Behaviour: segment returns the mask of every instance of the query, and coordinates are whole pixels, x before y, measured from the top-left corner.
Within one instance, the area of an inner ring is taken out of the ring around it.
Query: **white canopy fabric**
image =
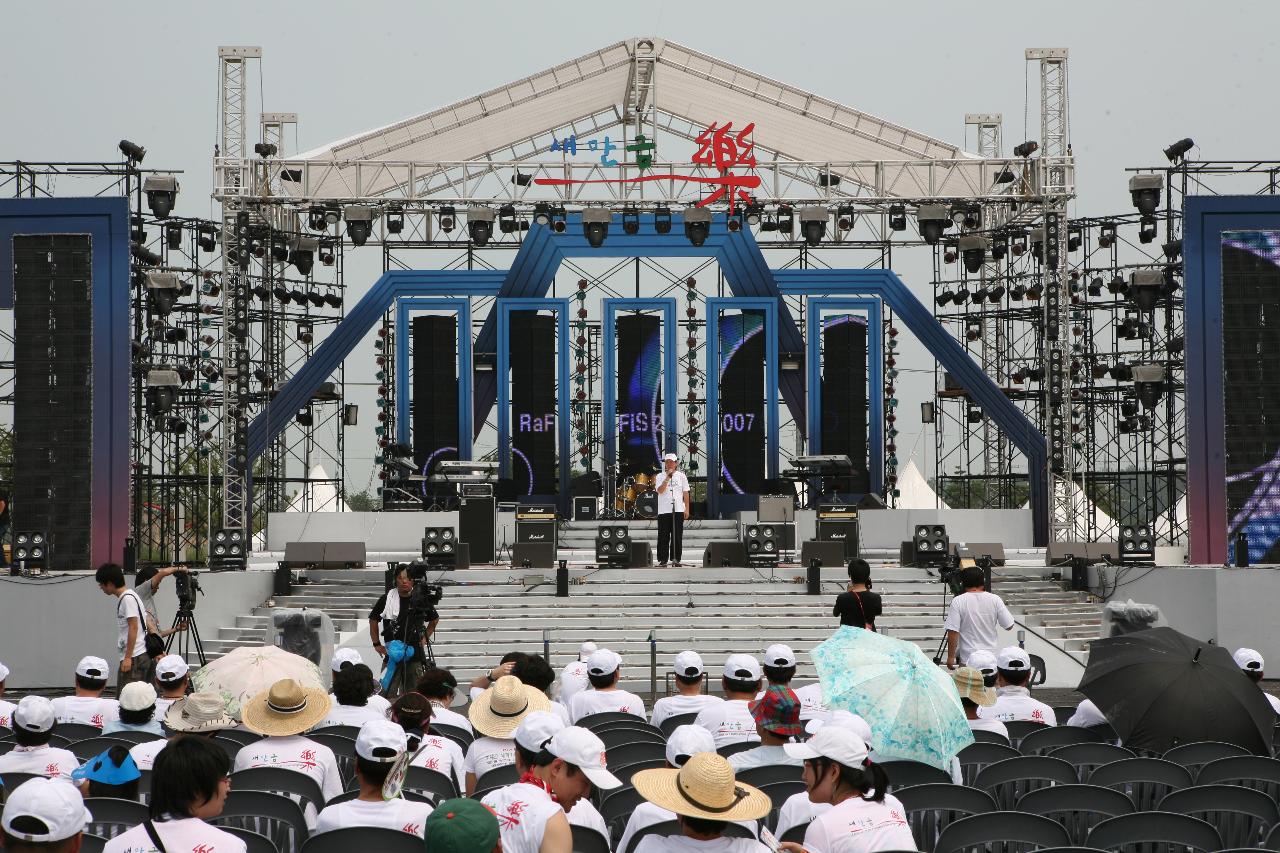
[[[950,509],[946,503],[941,501],[922,474],[912,458],[900,471],[897,484],[900,494],[896,502],[896,507],[902,509]]]
[[[318,463],[310,470],[308,478],[310,482],[291,497],[286,512],[351,512],[350,508],[339,497],[338,492],[326,470]]]

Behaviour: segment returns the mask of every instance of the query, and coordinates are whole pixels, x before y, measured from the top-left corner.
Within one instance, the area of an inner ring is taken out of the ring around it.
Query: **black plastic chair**
[[[346,725],[334,725],[314,729],[311,733],[334,735],[345,737],[353,741],[359,736],[360,726]]]
[[[401,798],[407,801],[423,803],[433,805],[436,801],[431,797],[419,792],[406,789],[401,792]],[[332,798],[325,803],[325,807],[357,799],[360,793],[358,788],[347,790],[340,794]]]
[[[788,799],[797,794],[804,793],[806,789],[804,783],[799,780],[780,780],[761,784],[756,787],[769,797],[772,805],[770,811],[764,820],[764,824],[771,829],[776,826],[781,809]]]
[[[233,767],[238,753],[246,745],[234,740],[215,737],[211,739],[213,743],[223,749],[227,755]]]
[[[666,740],[663,735],[655,730],[626,727],[616,727],[593,732],[601,739],[608,751],[627,744],[638,743],[648,743],[653,744],[661,748],[665,746]]]
[[[1141,757],[1135,757],[1110,763],[1094,770],[1088,779],[1089,784],[1114,788],[1125,792],[1132,800],[1138,812],[1152,811],[1165,796],[1172,791],[1190,787],[1192,783],[1191,775],[1184,767],[1162,759]]]
[[[1255,847],[1261,844],[1272,828],[1280,824],[1280,807],[1263,792],[1238,786],[1216,784],[1187,788],[1172,792],[1163,798],[1157,807],[1158,811],[1184,814],[1199,818],[1213,825],[1219,832],[1225,845],[1232,847]]]
[[[1090,731],[1096,734],[1101,742],[1115,743],[1118,739],[1118,735],[1113,726],[1109,723],[1101,723],[1096,725],[1085,727]]]
[[[225,729],[217,732],[215,738],[232,740],[243,745],[247,745],[255,743],[263,738],[263,736],[247,730],[235,729]],[[333,729],[326,729],[327,732],[333,733]]]
[[[1045,755],[1060,747],[1085,743],[1098,742],[1098,736],[1087,729],[1067,726],[1050,726],[1028,733],[1019,743],[1019,751],[1025,755]]]
[[[610,745],[606,742],[608,764],[620,766],[637,762],[651,760],[656,758],[665,760],[665,746],[649,741],[623,743],[615,746]]]
[[[81,835],[80,848],[79,846],[80,853],[103,853],[108,839],[95,835],[86,832]]]
[[[246,844],[247,853],[280,853],[274,842],[266,836],[253,831],[234,826],[219,827],[224,831],[237,837]]]
[[[1009,738],[996,732],[974,729],[971,733],[976,743],[991,743],[1008,746],[1011,745]]]
[[[604,798],[599,809],[601,815],[610,831],[611,843],[616,844],[620,839],[634,809],[646,800],[633,787],[627,786],[609,792]]]
[[[114,746],[121,746],[127,750],[132,745],[127,741],[110,736],[99,736],[75,742],[71,745],[71,751],[82,764]]]
[[[12,729],[0,725],[0,741],[7,740],[12,737],[13,733]],[[684,716],[691,716],[689,715],[681,715]]]
[[[410,766],[407,771],[403,788],[432,796],[434,803],[460,796],[454,776],[436,770],[420,766]]]
[[[16,747],[16,743],[10,740],[8,741],[0,741],[0,755],[4,755]]]
[[[996,763],[985,768],[977,775],[973,786],[990,793],[1001,810],[1014,810],[1019,799],[1028,792],[1052,785],[1075,784],[1078,778],[1076,771],[1071,765],[1062,760],[1045,756],[1021,756]]]
[[[140,777],[138,781],[138,785],[139,799],[144,803],[149,803],[151,790],[152,777],[153,771],[150,769],[140,769]]]
[[[0,775],[6,795],[5,800],[22,784],[31,779],[38,778],[44,778],[43,774],[37,774],[13,772],[6,772]]]
[[[1020,748],[1020,744],[1022,739],[1033,732],[1051,727],[1045,724],[1029,721],[1014,720],[1005,722],[1006,728],[1009,732],[1011,743],[1015,748]]]
[[[1263,844],[1263,848],[1272,851],[1280,851],[1280,825],[1271,830]]]
[[[674,730],[682,725],[693,724],[697,716],[697,712],[694,712],[666,717],[659,726],[660,731],[668,738]]]
[[[738,782],[754,786],[759,786],[779,782],[789,782],[800,781],[803,773],[803,765],[780,764],[751,767],[740,771],[735,774]]]
[[[280,767],[259,767],[241,770],[233,773],[231,778],[232,791],[245,790],[281,793],[296,796],[309,803],[318,811],[323,807],[325,801],[320,784],[316,780],[302,772]]]
[[[1202,766],[1196,775],[1196,785],[1202,785],[1216,783],[1237,785],[1262,791],[1280,804],[1280,760],[1261,756],[1238,756],[1215,760]]]
[[[648,826],[633,835],[627,851],[622,853],[630,853],[635,850],[642,838],[650,835],[667,836],[676,836],[682,833],[679,822],[675,820],[670,820]],[[749,830],[737,823],[727,823],[723,833],[723,837],[755,839]]]
[[[417,835],[380,827],[362,827],[344,828],[322,833],[309,838],[302,844],[300,853],[349,853],[353,850],[372,850],[381,853],[423,853],[423,838]]]
[[[101,727],[80,723],[59,723],[54,726],[54,735],[65,739],[68,743],[72,743],[98,737],[102,735]]]
[[[287,796],[269,792],[252,790],[232,790],[228,795],[221,814],[208,822],[222,828],[238,827],[262,834],[272,840],[279,851],[297,851],[308,837],[309,832],[302,806]]]
[[[609,723],[622,721],[631,723],[644,722],[643,718],[633,714],[618,712],[604,712],[585,716],[576,721],[573,725],[595,731],[602,725]]]
[[[665,757],[638,761],[615,767],[611,753],[608,763],[608,770],[625,785],[630,785],[632,776],[639,771],[649,769],[664,769],[668,766]]]
[[[954,821],[976,814],[983,814],[996,811],[996,805],[992,797],[984,791],[962,785],[935,783],[915,786],[905,789],[895,795],[904,806],[912,834],[920,848],[932,850],[942,830]]]
[[[1182,853],[1187,849],[1209,853],[1214,853],[1222,848],[1223,844],[1217,829],[1205,821],[1182,814],[1154,811],[1145,811],[1111,818],[1101,822],[1089,833],[1088,846],[1124,853],[1139,851],[1143,853]]]
[[[988,766],[1007,759],[1020,757],[1020,753],[1006,742],[1002,743],[975,743],[965,747],[958,753],[957,758],[960,764],[963,784],[971,786],[980,770]]]
[[[143,743],[161,739],[165,739],[163,735],[158,735],[153,732],[132,730],[114,732],[105,736],[127,741],[133,744]]]
[[[1115,789],[1083,784],[1067,784],[1044,788],[1029,792],[1021,797],[1016,804],[1017,810],[1050,818],[1064,826],[1075,844],[1085,844],[1090,830],[1103,820],[1116,816],[1133,813],[1134,805],[1127,795]]]
[[[756,740],[749,740],[745,741],[741,741],[723,746],[717,747],[716,752],[723,757],[727,757],[731,755],[753,749],[758,747],[762,744]]]
[[[54,734],[49,737],[48,746],[70,750],[72,743],[73,743],[72,739],[65,737],[59,734]]]
[[[314,742],[329,747],[334,754],[344,788],[348,787],[355,778],[355,764],[356,758],[354,740],[341,735],[333,734],[323,730],[309,733],[307,737]]]
[[[514,764],[511,764],[489,770],[477,778],[475,789],[478,792],[482,790],[491,790],[513,784],[519,780],[519,774]]]
[[[1066,725],[1068,720],[1073,716],[1076,710],[1076,706],[1052,706],[1055,715],[1056,725],[1061,726]]]
[[[644,731],[656,736],[662,737],[665,742],[665,737],[659,728],[651,725],[642,717],[624,714],[623,718],[615,720],[606,720],[599,724],[591,730],[601,737],[603,732],[621,728]]]
[[[1252,754],[1245,748],[1234,744],[1212,741],[1185,743],[1172,748],[1160,756],[1164,759],[1186,767],[1194,776],[1202,766],[1218,759],[1240,756],[1248,756]]]
[[[809,821],[792,827],[778,839],[781,841],[788,842],[793,842],[799,844],[803,843],[805,834],[809,826]]]
[[[1047,666],[1043,657],[1032,653],[1028,653],[1032,672],[1027,684],[1028,687],[1034,687],[1042,685],[1047,682]]]
[[[577,824],[571,824],[573,853],[611,853],[611,846],[609,840],[595,829]]]
[[[1082,743],[1059,747],[1049,753],[1049,757],[1065,760],[1076,768],[1079,781],[1086,782],[1095,768],[1114,762],[1135,757],[1132,751],[1111,743]]]
[[[886,761],[881,765],[889,779],[889,792],[895,792],[916,785],[935,783],[952,783],[951,775],[946,771],[921,762],[906,760]]]
[[[465,753],[468,745],[474,741],[475,737],[473,733],[459,726],[454,726],[435,722],[431,722],[429,726],[429,731],[448,738],[459,744]]]
[[[1055,821],[1036,815],[1010,811],[997,811],[969,816],[952,822],[942,830],[933,849],[933,853],[965,853],[969,851],[987,851],[991,853],[1020,853],[1038,848],[1070,846],[1071,842],[1067,831]]]
[[[116,798],[97,797],[85,799],[85,804],[93,818],[85,830],[93,834],[110,839],[148,819],[150,815],[147,807],[140,802]]]

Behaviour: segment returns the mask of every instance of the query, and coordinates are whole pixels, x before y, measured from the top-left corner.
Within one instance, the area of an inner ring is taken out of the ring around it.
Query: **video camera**
[[[195,609],[197,594],[204,594],[198,578],[197,572],[190,570],[176,572],[174,576],[175,582],[175,590],[181,611],[190,611]]]
[[[430,566],[424,562],[409,563],[408,575],[414,582],[414,586],[410,596],[409,605],[412,611],[425,611],[439,604],[443,598],[444,590],[442,585],[427,582],[426,576]]]

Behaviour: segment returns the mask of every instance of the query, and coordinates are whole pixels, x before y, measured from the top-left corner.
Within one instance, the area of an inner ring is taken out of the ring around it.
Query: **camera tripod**
[[[165,649],[166,655],[172,651],[176,640],[177,646],[176,653],[188,660],[193,647],[201,666],[207,665],[207,660],[192,607],[180,606],[174,618],[172,630],[167,639]]]

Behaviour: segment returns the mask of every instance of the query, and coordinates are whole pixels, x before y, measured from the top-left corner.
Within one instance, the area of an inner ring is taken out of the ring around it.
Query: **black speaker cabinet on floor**
[[[803,542],[801,549],[800,561],[801,565],[807,567],[814,558],[818,559],[823,567],[840,566],[845,564],[845,553],[846,543],[842,541],[811,541]]]
[[[984,556],[992,558],[992,564],[998,567],[1006,565],[1006,556],[1004,547],[1002,543],[984,542],[968,542],[966,543],[952,543],[952,552],[962,559],[971,559],[976,560]]]
[[[495,562],[495,550],[496,506],[494,497],[466,497],[461,499],[459,511],[458,539],[470,545],[470,559],[475,562],[485,564]]]
[[[548,569],[553,568],[556,563],[556,549],[554,544],[546,542],[521,542],[515,544],[512,549],[511,564],[513,568],[523,568],[526,559],[529,563],[529,568]]]
[[[632,540],[630,542],[630,562],[627,568],[640,568],[649,567],[653,566],[652,550],[649,543]]]
[[[574,498],[574,520],[582,521],[587,520],[595,520],[597,516],[597,499],[594,497],[583,497],[579,496]]]
[[[704,547],[703,567],[720,567],[726,565],[736,567],[745,567],[747,563],[747,553],[744,543],[736,541],[714,541],[709,543]]]

